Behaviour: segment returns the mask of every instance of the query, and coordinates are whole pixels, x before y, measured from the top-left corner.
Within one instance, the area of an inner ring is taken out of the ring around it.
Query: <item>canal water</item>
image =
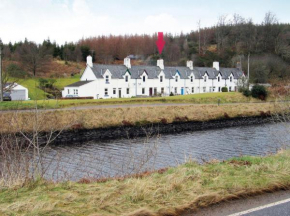
[[[123,139],[108,141],[96,141],[80,144],[52,145],[46,150],[44,158],[47,170],[46,174],[47,178],[57,180],[69,179],[72,180],[78,180],[82,178],[94,178],[120,176],[136,173],[149,170],[154,170],[177,165],[185,162],[189,160],[195,160],[201,163],[215,159],[220,160],[225,160],[233,157],[245,155],[263,155],[275,152],[282,147],[287,147],[290,142],[290,125],[285,123],[270,124],[219,129],[202,131],[189,132],[171,135],[164,135],[151,137],[149,133],[147,137],[132,139]]]

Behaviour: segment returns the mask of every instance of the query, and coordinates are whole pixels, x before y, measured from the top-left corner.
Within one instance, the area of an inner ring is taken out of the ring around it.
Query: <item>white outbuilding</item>
[[[9,92],[11,97],[12,102],[13,101],[26,100],[30,99],[28,97],[28,89],[21,85],[17,83],[7,83],[5,86],[4,91]]]

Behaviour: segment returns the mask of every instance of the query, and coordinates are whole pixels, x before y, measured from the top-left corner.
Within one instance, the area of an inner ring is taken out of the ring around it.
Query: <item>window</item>
[[[176,82],[178,82],[178,76],[176,76],[175,79]]]
[[[130,89],[128,87],[126,90],[127,94],[131,93],[130,92]]]
[[[218,90],[219,93],[221,91],[221,87],[219,87]]]
[[[161,90],[161,94],[164,94],[164,88],[162,86]]]
[[[78,95],[78,89],[74,89],[74,91],[73,89],[74,95]]]
[[[229,89],[230,93],[232,90],[232,88],[230,86]]]
[[[142,94],[145,94],[145,88],[142,88]]]
[[[128,82],[128,76],[125,76],[125,82]]]
[[[113,89],[113,93],[115,96],[116,92],[116,88]]]
[[[109,76],[107,74],[105,78],[106,84],[109,84]]]
[[[68,88],[68,94],[70,94],[70,90]]]
[[[175,94],[177,94],[177,87],[175,87]]]
[[[232,82],[232,77],[230,77],[230,82]]]
[[[191,92],[194,93],[194,88],[193,86]]]
[[[163,82],[163,76],[160,76],[160,82]]]
[[[104,95],[107,96],[108,96],[108,88],[105,88],[104,91]]]
[[[207,77],[205,75],[204,77],[204,82],[206,82],[207,81]]]
[[[203,87],[203,92],[206,92],[206,87]]]
[[[193,82],[193,76],[191,76],[190,80],[191,78],[191,82]]]
[[[215,87],[213,87],[213,92],[215,92]]]
[[[146,78],[147,77],[143,76],[143,82],[145,82]]]
[[[209,87],[209,92],[212,92],[212,87]]]
[[[218,77],[218,82],[220,82],[220,77]]]

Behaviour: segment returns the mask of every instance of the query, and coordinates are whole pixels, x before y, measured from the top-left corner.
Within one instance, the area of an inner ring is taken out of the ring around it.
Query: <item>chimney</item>
[[[93,65],[92,56],[88,55],[90,56],[87,56],[87,65],[91,67],[92,69]]]
[[[241,70],[242,70],[242,66],[241,62],[237,62],[236,68],[240,69]]]
[[[164,70],[164,63],[163,59],[159,59],[158,61],[157,59],[157,66],[160,67],[161,70]]]
[[[187,61],[187,67],[191,69],[189,70],[193,70],[193,61]]]
[[[128,57],[124,58],[124,65],[128,68],[130,69],[131,68],[130,59],[131,58]]]
[[[215,68],[218,72],[220,68],[219,67],[219,62],[215,62],[217,61],[213,62],[213,68]]]

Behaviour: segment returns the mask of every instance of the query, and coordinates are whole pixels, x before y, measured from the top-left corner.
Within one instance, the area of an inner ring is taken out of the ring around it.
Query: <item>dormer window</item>
[[[128,76],[125,76],[125,82],[128,82]]]
[[[218,82],[220,82],[220,77],[218,77]]]
[[[160,82],[163,82],[163,76],[160,76]]]
[[[193,76],[190,77],[191,82],[193,82]]]
[[[146,77],[144,75],[143,77],[143,82],[145,82],[146,81]]]
[[[232,77],[230,77],[230,82],[232,82]]]
[[[207,77],[205,75],[204,77],[204,82],[206,82],[207,81]]]
[[[105,79],[106,83],[109,84],[109,76],[107,75],[106,74]]]
[[[178,76],[176,76],[175,79],[176,82],[178,82]]]

